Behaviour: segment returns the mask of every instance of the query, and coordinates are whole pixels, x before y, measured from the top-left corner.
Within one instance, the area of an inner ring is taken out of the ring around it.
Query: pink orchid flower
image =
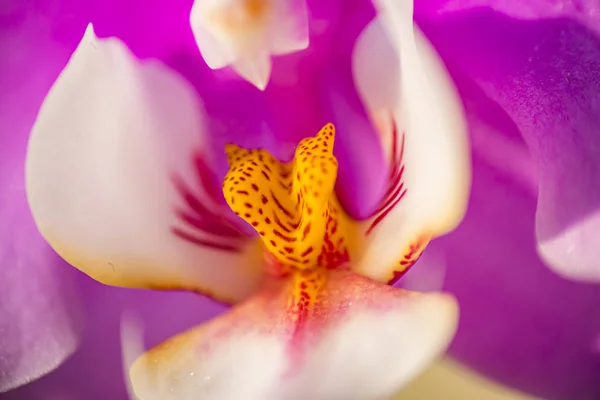
[[[387,189],[375,211],[366,220],[355,219],[343,208],[335,192],[338,167],[349,155],[335,150],[336,128],[329,122],[314,136],[300,140],[292,156],[274,142],[279,159],[265,149],[245,149],[233,144],[225,145],[229,166],[221,187],[211,165],[215,156],[200,99],[186,80],[155,60],[138,61],[118,39],[97,40],[91,25],[44,101],[30,136],[26,167],[26,189],[32,214],[41,233],[63,259],[100,282],[124,287],[191,290],[235,306],[231,310],[148,351],[131,367],[133,392],[141,399],[243,398],[248,399],[337,398],[376,399],[389,397],[447,347],[457,324],[457,305],[449,295],[412,293],[389,286],[413,264],[431,239],[454,228],[465,213],[468,195],[469,161],[461,107],[448,76],[423,36],[414,33],[410,3],[382,2],[378,16],[362,34],[353,53],[356,84],[376,125],[388,175]],[[235,69],[259,88],[265,87],[269,52],[299,48],[279,28],[306,42],[306,27],[299,33],[284,25],[290,18],[304,18],[294,26],[307,26],[306,13],[296,14],[295,9],[278,9],[275,2],[234,2],[199,12],[220,26],[214,29],[232,50]],[[238,52],[261,47],[266,41],[269,47],[247,55],[240,62]],[[380,78],[389,83],[389,90],[381,91]],[[259,235],[245,230],[244,221]],[[277,44],[265,39],[277,34]]]
[[[1,94],[0,111],[3,149],[0,159],[1,263],[5,268],[0,290],[0,392],[24,384],[57,367],[77,348],[83,315],[87,326],[80,349],[57,370],[37,382],[3,395],[6,399],[89,398],[126,398],[121,369],[118,330],[123,309],[139,309],[147,329],[146,341],[154,344],[214,317],[198,331],[210,345],[220,343],[208,337],[212,324],[227,324],[227,317],[248,304],[260,304],[260,295],[250,296],[231,311],[199,295],[128,290],[96,284],[64,263],[42,240],[26,206],[23,171],[27,139],[43,99],[72,54],[73,58],[43,105],[65,118],[45,122],[47,127],[79,127],[96,134],[37,146],[43,156],[27,172],[49,164],[35,188],[53,193],[40,206],[56,209],[42,218],[33,206],[37,222],[67,238],[62,244],[49,240],[65,258],[90,274],[90,260],[73,260],[73,256],[95,255],[117,267],[95,270],[105,282],[122,274],[120,285],[155,279],[163,289],[172,273],[196,290],[209,291],[204,279],[251,292],[252,279],[244,281],[239,274],[223,277],[229,263],[220,270],[164,268],[125,270],[111,261],[124,249],[137,251],[136,265],[165,250],[164,233],[184,248],[220,245],[261,246],[260,235],[232,213],[219,187],[228,170],[224,149],[228,142],[244,149],[264,148],[279,161],[292,162],[295,147],[332,121],[335,128],[336,187],[328,199],[345,218],[337,222],[359,233],[398,189],[407,192],[369,235],[344,235],[343,240],[362,237],[348,254],[351,262],[328,271],[327,285],[340,284],[342,272],[355,282],[383,281],[385,257],[395,249],[377,243],[409,243],[408,237],[429,225],[409,203],[425,187],[418,183],[445,157],[415,151],[405,108],[418,105],[418,101],[404,102],[398,95],[420,100],[430,95],[409,90],[414,81],[401,82],[419,59],[430,84],[429,64],[419,57],[407,58],[406,33],[391,34],[410,25],[376,15],[369,1],[240,2],[246,12],[228,13],[224,2],[94,2],[38,0],[3,4],[0,11]],[[600,53],[595,2],[547,2],[415,0],[414,19],[441,56],[463,98],[471,140],[473,186],[466,219],[454,232],[431,243],[418,263],[398,283],[427,290],[444,288],[457,296],[461,310],[460,327],[449,354],[487,376],[547,399],[585,400],[600,397],[598,351],[600,315],[594,311],[600,297],[597,284],[569,282],[553,273],[580,281],[597,281],[598,167],[598,76]],[[381,357],[371,373],[389,380],[371,393],[399,387],[445,347],[443,334],[452,335],[451,317],[438,335],[439,347],[407,337],[428,325],[426,318],[388,342],[387,352],[406,351],[384,370],[381,353],[363,354],[359,344],[326,360],[361,367],[357,357]],[[350,294],[367,305],[370,294],[386,297],[380,306],[333,313],[314,341],[322,344],[347,328],[354,317],[397,313],[405,323],[420,309],[414,297],[378,284]],[[277,363],[268,378],[285,370],[288,385],[255,389],[293,391],[302,379],[318,380],[310,364],[324,354],[304,333],[321,324],[301,325],[295,344],[283,346],[275,331],[272,343],[300,351],[279,353],[284,363],[299,367],[290,372]],[[148,390],[144,379],[160,372],[143,366],[152,351],[134,366],[135,390]],[[386,222],[410,210],[399,229],[381,241]],[[415,179],[409,158],[417,155],[434,159]],[[131,121],[122,146],[109,122]],[[102,39],[87,33],[97,52],[79,43],[90,21]],[[381,350],[377,335],[362,341],[358,330],[345,344],[363,343]],[[42,111],[31,143],[32,155],[38,139],[57,129],[42,129]],[[452,228],[440,219],[432,227],[432,237]],[[282,282],[283,270],[269,269],[266,281]],[[418,29],[414,40],[418,53],[428,48]],[[380,320],[362,333],[385,334]],[[96,103],[111,88],[125,95]],[[84,61],[109,53],[115,56],[91,66]],[[80,89],[67,97],[64,82],[75,82]],[[176,116],[197,116],[197,129]],[[423,201],[424,211],[436,206],[435,195]],[[451,110],[455,101],[433,101],[434,105]],[[176,254],[176,266],[186,265],[186,251]],[[406,151],[394,153],[393,132]],[[186,101],[170,102],[174,93],[188,93]],[[77,58],[87,70],[73,74]],[[431,295],[445,305],[453,304],[446,296]],[[50,149],[60,150],[61,156],[48,161]],[[257,270],[234,268],[252,278]],[[150,219],[142,218],[144,211],[159,209]],[[167,369],[161,371],[175,379],[180,371]],[[279,265],[275,256],[259,266]],[[72,229],[73,225],[83,227],[75,241]],[[99,68],[120,70],[108,77]],[[337,388],[323,384],[321,394]],[[120,117],[103,118],[109,109]],[[65,217],[84,212],[83,220]],[[79,114],[71,111],[79,106],[89,110]],[[50,173],[62,165],[65,174]],[[442,183],[426,190],[444,190]],[[90,233],[103,239],[91,243]],[[156,226],[167,227],[154,237]],[[98,201],[105,205],[87,212]],[[144,246],[152,237],[157,246]],[[198,200],[205,210],[192,206]],[[80,197],[101,191],[96,197]]]

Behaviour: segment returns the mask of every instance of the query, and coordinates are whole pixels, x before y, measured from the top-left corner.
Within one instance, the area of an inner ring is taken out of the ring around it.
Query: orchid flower
[[[400,63],[406,63],[407,42],[390,41],[390,18],[374,15],[369,1],[291,2],[281,15],[280,2],[269,2],[273,7],[256,7],[260,2],[238,2],[240,12],[228,13],[225,1],[183,2],[94,2],[33,0],[6,4],[0,12],[1,94],[0,113],[3,147],[0,168],[2,226],[0,312],[0,392],[21,385],[57,367],[77,346],[82,310],[88,327],[79,351],[53,374],[2,396],[8,398],[124,398],[117,333],[122,308],[136,308],[143,314],[152,344],[210,317],[224,318],[227,307],[188,294],[126,290],[97,285],[77,274],[49,249],[37,231],[25,203],[23,175],[26,141],[41,102],[91,21],[101,37],[118,37],[106,40],[87,35],[101,53],[126,54],[125,70],[140,72],[151,64],[182,85],[190,100],[172,106],[166,97],[140,99],[135,91],[110,99],[139,106],[137,122],[151,120],[153,128],[169,113],[189,112],[200,120],[195,143],[194,160],[205,161],[208,180],[201,180],[197,163],[190,166],[189,149],[181,152],[188,164],[168,152],[190,142],[174,140],[193,129],[169,129],[169,141],[158,143],[129,138],[134,146],[146,145],[158,154],[175,157],[157,158],[148,168],[164,178],[163,160],[176,162],[168,181],[175,199],[169,205],[178,226],[193,227],[181,215],[187,191],[227,217],[246,239],[261,247],[257,234],[231,212],[224,199],[216,203],[201,182],[219,182],[227,172],[224,150],[226,142],[248,149],[265,148],[278,160],[291,161],[295,146],[332,121],[336,130],[334,154],[338,162],[335,194],[350,224],[364,224],[378,208],[387,190],[390,164],[389,134],[405,140],[403,183],[407,191],[395,210],[405,207],[415,185],[407,185],[410,134],[404,136],[408,120],[392,110],[399,93],[406,95],[406,85],[397,82]],[[473,189],[466,219],[456,231],[428,245],[425,256],[398,283],[419,288],[418,275],[432,267],[445,288],[456,294],[461,306],[461,323],[450,353],[462,362],[495,379],[547,399],[584,400],[600,396],[598,357],[600,321],[594,307],[600,298],[597,285],[569,282],[550,272],[584,281],[597,277],[597,247],[593,243],[597,206],[597,109],[599,46],[594,2],[562,3],[539,1],[524,6],[511,1],[446,1],[416,0],[415,20],[441,55],[466,106],[473,156]],[[116,205],[142,185],[157,183],[119,178],[113,181],[124,183]],[[120,157],[102,156],[102,170],[115,164],[134,166],[119,152]],[[154,206],[162,201],[155,193],[130,206]],[[76,81],[72,61],[59,81]],[[243,24],[247,37],[237,35],[227,21]],[[125,87],[144,81],[143,87],[156,88],[156,83],[127,78]],[[367,239],[358,250],[367,255],[375,249]],[[83,42],[72,59],[86,60]],[[403,378],[416,374],[421,367],[413,365]],[[147,104],[158,105],[150,114],[142,112]],[[415,40],[421,52],[423,39],[417,30]],[[56,212],[72,202],[64,192],[65,201]],[[360,273],[372,274],[375,263]],[[77,115],[70,111],[61,124]],[[91,163],[82,153],[82,167]],[[368,63],[370,57],[384,62]]]
[[[335,139],[344,135],[330,123],[299,142],[290,161],[281,161],[264,148],[247,149],[232,143],[225,145],[229,168],[223,179],[212,168],[209,127],[193,88],[177,74],[155,60],[141,62],[117,39],[98,40],[90,24],[75,52],[43,102],[30,138],[26,166],[26,188],[31,211],[41,234],[66,261],[102,283],[127,287],[191,290],[235,306],[223,315],[177,336],[144,354],[132,367],[131,378],[136,396],[142,399],[242,398],[246,399],[337,398],[377,399],[391,396],[449,344],[457,323],[457,304],[447,294],[414,294],[388,286],[408,270],[432,238],[449,231],[463,218],[468,196],[469,160],[461,107],[448,76],[426,40],[414,31],[410,3],[383,2],[378,15],[357,44],[355,55],[355,79],[377,129],[387,167],[381,172],[390,179],[377,209],[365,220],[356,220],[344,209],[335,192],[338,167],[349,155],[335,148]],[[374,69],[374,45],[388,38],[390,54]],[[376,74],[395,84],[391,96],[383,99],[373,81]],[[238,63],[234,69],[261,88],[264,78],[257,83]],[[251,25],[264,23],[260,10],[253,10]],[[233,1],[223,13],[238,12],[239,3]],[[227,42],[233,48],[253,47],[252,43],[239,45]],[[262,34],[245,40],[264,41]]]

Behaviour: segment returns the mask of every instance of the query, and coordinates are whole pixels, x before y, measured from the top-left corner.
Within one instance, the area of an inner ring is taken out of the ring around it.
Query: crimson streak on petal
[[[201,153],[196,153],[194,157],[194,172],[198,179],[197,182],[210,203],[206,205],[206,200],[195,193],[191,186],[186,183],[178,174],[173,174],[172,180],[186,206],[175,206],[174,210],[179,222],[183,222],[183,226],[171,226],[171,232],[180,238],[195,245],[213,248],[219,250],[231,252],[240,252],[247,240],[254,235],[244,231],[240,224],[226,214],[230,213],[216,178],[216,174],[212,171]]]
[[[400,146],[398,146],[398,133],[397,124],[394,118],[390,116],[393,128],[392,131],[392,149],[391,160],[392,164],[390,170],[390,184],[382,201],[381,206],[377,209],[373,215],[375,217],[365,233],[369,235],[378,224],[388,215],[391,210],[397,206],[407,192],[407,190],[402,179],[405,167],[403,163],[403,159],[405,143],[405,133],[402,134]]]

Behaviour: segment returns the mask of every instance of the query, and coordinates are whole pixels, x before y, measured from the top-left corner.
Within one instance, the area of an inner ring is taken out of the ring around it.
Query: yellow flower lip
[[[226,146],[230,167],[223,184],[225,198],[232,210],[252,226],[259,234],[266,250],[282,267],[285,272],[310,270],[318,268],[335,268],[349,261],[349,242],[353,240],[355,223],[347,216],[338,203],[334,190],[337,173],[337,160],[333,154],[335,131],[333,124],[327,124],[315,137],[307,138],[299,143],[293,161],[283,164],[265,150],[259,149],[251,150],[243,149],[231,144]]]

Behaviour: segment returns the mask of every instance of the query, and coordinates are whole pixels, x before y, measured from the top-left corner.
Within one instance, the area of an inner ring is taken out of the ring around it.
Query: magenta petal
[[[285,160],[290,158],[298,141],[314,134],[329,121],[338,126],[338,141],[336,151],[340,164],[338,191],[343,204],[354,217],[364,217],[372,212],[380,200],[384,189],[384,162],[377,136],[370,125],[354,91],[350,70],[350,54],[355,37],[375,13],[369,1],[355,0],[351,2],[309,2],[311,21],[311,43],[308,49],[291,55],[274,58],[271,81],[263,93],[227,68],[213,72],[206,66],[196,46],[189,23],[192,0],[174,3],[167,8],[161,0],[140,1],[136,0],[121,4],[113,1],[95,2],[89,13],[99,37],[115,36],[123,40],[139,58],[158,58],[188,79],[196,88],[205,105],[208,115],[214,151],[212,158],[219,175],[225,175],[227,167],[223,149],[226,143],[232,142],[245,147],[263,147]],[[347,78],[340,79],[338,71],[347,68]],[[341,100],[334,98],[350,96]],[[131,20],[134,14],[136,23]]]
[[[70,36],[76,37],[78,29],[86,25],[60,18],[60,12],[67,11],[59,6],[53,8],[39,2],[39,14],[21,3],[0,19],[0,58],[1,62],[0,85],[0,140],[2,144],[0,158],[0,265],[2,269],[0,284],[0,392],[36,379],[59,365],[77,346],[80,327],[79,297],[75,289],[76,271],[64,263],[50,248],[38,233],[27,206],[24,185],[24,162],[28,135],[42,99],[67,59],[70,51],[69,42],[60,43]]]
[[[536,254],[533,227],[535,199],[530,190],[515,182],[514,172],[500,170],[484,161],[476,152],[473,179],[473,189],[470,208],[463,223],[455,232],[431,245],[434,249],[445,251],[447,267],[445,288],[457,296],[461,309],[461,319],[458,333],[451,350],[452,356],[492,378],[548,400],[587,400],[600,398],[600,354],[594,349],[600,330],[600,313],[596,310],[600,300],[600,285],[574,283],[556,276],[542,262]]]
[[[20,162],[9,166],[4,158],[0,166],[0,186],[2,193],[0,204],[0,264],[2,268],[2,278],[0,282],[0,392],[4,391],[29,382],[54,369],[74,351],[78,343],[81,320],[78,296],[74,276],[77,272],[58,257],[44,241],[36,229],[27,207],[22,176],[24,172]],[[24,141],[20,141],[21,147],[18,152],[12,146],[17,161],[24,158]],[[0,114],[0,119],[4,124],[5,120]]]
[[[597,23],[599,15],[598,1],[594,0],[560,1],[544,0],[529,0],[525,1],[503,0],[420,0],[415,2],[415,14],[419,17],[426,17],[443,16],[444,14],[459,11],[465,11],[485,7],[516,18],[525,19],[536,19],[558,17],[567,17],[575,19],[591,27],[598,27]]]
[[[483,10],[444,18],[436,21],[422,21],[423,27],[444,58],[476,81],[490,98],[500,104],[512,118],[522,134],[538,166],[539,172],[539,195],[536,219],[536,232],[541,253],[549,264],[558,272],[569,277],[600,280],[599,247],[593,243],[600,231],[600,125],[600,40],[580,24],[566,19],[531,22],[514,20],[495,13]]]
[[[335,154],[339,161],[338,176],[336,191],[345,210],[354,218],[361,219],[371,216],[381,202],[388,182],[387,167],[379,138],[370,122],[354,88],[338,77],[330,78],[332,82],[339,82],[339,85],[329,85],[326,95],[329,101],[327,105],[332,115],[338,131]]]
[[[458,334],[451,349],[452,355],[476,370],[504,383],[549,400],[584,400],[600,398],[600,354],[597,350],[597,342],[600,332],[600,314],[596,311],[600,298],[600,285],[572,283],[552,273],[537,255],[534,233],[537,187],[536,167],[515,124],[505,111],[462,75],[452,71],[466,106],[474,155],[473,182],[470,206],[464,221],[455,232],[432,243],[427,249],[445,257],[445,288],[457,296],[461,309],[461,319]]]

